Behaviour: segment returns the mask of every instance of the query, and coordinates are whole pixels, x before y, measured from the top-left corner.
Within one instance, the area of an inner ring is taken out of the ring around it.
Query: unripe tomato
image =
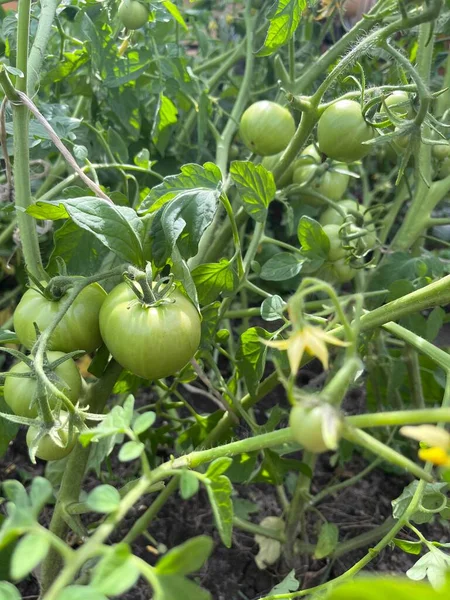
[[[317,137],[320,151],[336,161],[350,163],[362,158],[370,152],[371,147],[362,143],[372,139],[374,135],[374,129],[367,124],[362,114],[360,105],[356,102],[351,100],[340,100],[328,107],[322,114],[318,122]]]
[[[450,175],[450,157],[447,157],[442,161],[438,172],[438,176],[440,179],[444,179]]]
[[[249,150],[259,155],[265,156],[277,154],[286,148],[294,135],[295,131],[295,122],[289,110],[271,101],[258,101],[246,109],[241,118],[239,130],[242,140]]]
[[[328,259],[331,261],[336,261],[340,259],[345,257],[347,253],[343,246],[342,240],[340,236],[340,225],[332,224],[323,226],[323,230],[327,235],[329,239],[330,243],[330,249],[328,255]]]
[[[90,353],[102,344],[98,320],[100,308],[106,297],[106,293],[98,283],[93,283],[82,290],[61,320],[58,324],[49,341],[48,349],[69,352],[77,350],[83,350]],[[37,291],[30,288],[25,292],[14,313],[14,328],[20,342],[30,350],[36,340],[36,335],[33,323],[36,322],[40,331],[44,331],[51,323],[60,309],[60,301],[50,301]],[[61,300],[67,297],[66,292]]]
[[[439,160],[444,160],[448,157],[450,156],[450,144],[445,145],[441,144],[432,147],[432,152],[433,156]]]
[[[5,401],[16,415],[34,419],[38,414],[38,406],[36,402],[30,407],[37,385],[36,379],[30,378],[10,377],[6,376],[4,387],[4,397]],[[78,401],[81,391],[82,384],[80,374],[76,365],[72,359],[68,359],[55,369],[55,374],[61,379],[61,383],[55,382],[56,387],[64,392],[69,399],[74,403]],[[23,362],[19,362],[10,369],[9,373],[26,373],[30,372],[30,368]],[[62,352],[53,352],[46,353],[50,363],[63,356]],[[50,393],[49,402],[51,408],[55,407],[57,400],[55,396]]]
[[[296,441],[307,450],[314,453],[323,453],[329,450],[325,442],[322,429],[324,416],[322,406],[315,406],[311,408],[306,408],[299,403],[291,409],[289,421],[293,436]]]
[[[356,275],[357,269],[353,268],[343,257],[330,265],[332,275],[338,283],[346,283],[352,280]]]
[[[330,170],[326,171],[319,176],[312,177],[319,167],[315,164],[307,164],[303,166],[297,161],[297,167],[294,166],[293,182],[300,184],[308,182],[307,187],[334,201],[340,200],[347,189],[349,181],[349,175],[332,170],[334,168],[348,169],[348,165],[341,163],[333,163]],[[306,192],[302,194],[302,199],[309,204],[315,206],[321,206],[325,204],[322,200]]]
[[[119,17],[124,27],[130,30],[135,30],[141,28],[148,22],[149,14],[147,7],[137,0],[123,0],[119,7],[118,12]]]
[[[138,301],[132,289],[124,282],[115,287],[109,294],[100,311],[100,327],[103,339],[108,349],[117,362],[123,367],[136,375],[149,380],[155,380],[172,375],[186,365],[198,349],[201,335],[201,324],[199,314],[191,302],[178,290],[173,290],[167,298],[173,301],[156,306],[146,305]]]
[[[319,221],[322,226],[323,227],[327,225],[333,224],[341,226],[345,220],[342,215],[331,206],[330,206],[324,210],[319,217]],[[348,199],[350,200],[343,200],[338,203],[340,207],[347,211],[351,211],[350,210],[359,212],[359,205],[356,201]]]
[[[399,115],[405,115],[406,118],[411,119],[414,114],[411,105],[409,96],[407,92],[400,90],[396,90],[386,97],[384,101],[389,110],[393,113]],[[388,116],[383,105],[380,110],[380,114]]]
[[[292,183],[292,179],[294,168],[295,161],[292,161],[277,184],[278,190]],[[265,156],[261,162],[262,165],[268,170],[272,172],[274,168],[278,162],[284,151],[282,151],[275,155],[269,156]]]
[[[58,430],[58,432],[64,447],[58,446],[48,434],[44,436],[39,442],[36,452],[36,456],[42,460],[49,461],[59,460],[71,453],[77,441],[76,437],[72,437],[69,444],[68,427],[63,427]],[[30,426],[25,437],[29,448],[31,446],[32,442],[39,432],[38,428],[34,426]],[[61,421],[65,421],[68,414],[61,410],[60,417]]]

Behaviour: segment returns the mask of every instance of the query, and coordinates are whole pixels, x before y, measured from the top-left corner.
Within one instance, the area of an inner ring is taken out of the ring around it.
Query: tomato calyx
[[[136,301],[148,308],[155,307],[166,304],[172,304],[176,301],[170,296],[176,287],[173,274],[160,278],[156,281],[153,280],[151,265],[150,262],[146,268],[145,272],[130,266],[128,270],[124,275],[125,281],[133,291],[136,296]]]

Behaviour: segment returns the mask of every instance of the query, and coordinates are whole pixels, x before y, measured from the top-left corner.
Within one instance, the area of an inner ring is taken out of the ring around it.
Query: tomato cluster
[[[59,321],[49,339],[45,353],[44,370],[48,379],[75,405],[79,400],[82,392],[82,380],[76,364],[70,356],[61,362],[66,353],[78,350],[93,353],[103,342],[113,357],[121,366],[137,376],[152,380],[170,376],[185,366],[194,355],[200,344],[201,324],[199,313],[190,301],[173,285],[148,304],[138,297],[126,282],[117,285],[108,295],[97,282],[84,287]],[[14,326],[19,342],[31,351],[37,339],[36,325],[39,332],[46,330],[53,322],[67,296],[68,292],[56,301],[48,298],[46,292],[30,288],[23,296],[16,309],[14,316]],[[5,400],[15,415],[32,419],[39,417],[38,383],[31,355],[29,363],[19,362],[12,367],[5,379],[4,394]],[[66,455],[72,450],[76,440],[73,436],[69,439],[67,427],[60,427],[55,435],[46,433],[38,442],[36,456],[46,460],[56,460]],[[39,428],[31,424],[26,438],[29,444],[39,435]],[[50,409],[54,409],[61,403],[55,394],[49,393],[47,398]],[[54,440],[59,436],[59,444]]]

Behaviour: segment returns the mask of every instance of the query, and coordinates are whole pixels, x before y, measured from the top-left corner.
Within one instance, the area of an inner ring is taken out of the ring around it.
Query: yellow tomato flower
[[[427,444],[430,448],[419,448],[418,455],[420,459],[432,463],[437,466],[450,466],[450,433],[443,429],[433,425],[422,425],[418,426],[405,426],[400,429],[400,433],[405,436],[423,443]]]
[[[329,356],[327,344],[332,344],[338,346],[347,346],[348,344],[329,333],[325,332],[321,328],[309,325],[305,325],[295,330],[288,339],[275,341],[263,341],[267,346],[287,351],[288,358],[292,374],[296,374],[300,366],[301,361],[305,351],[312,355],[317,357],[321,362],[325,370],[328,369],[328,360]]]

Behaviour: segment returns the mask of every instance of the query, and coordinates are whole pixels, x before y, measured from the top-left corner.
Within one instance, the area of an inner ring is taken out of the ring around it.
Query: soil
[[[133,545],[133,552],[152,564],[156,563],[155,546],[164,545],[171,548],[196,535],[205,534],[212,536],[215,543],[213,553],[207,563],[194,579],[210,591],[214,600],[255,600],[264,596],[292,570],[283,559],[266,570],[259,570],[255,562],[258,547],[252,534],[234,528],[232,548],[228,549],[223,546],[214,527],[210,507],[206,493],[201,492],[189,501],[183,501],[175,494],[161,511],[148,530],[152,541],[142,536]],[[380,525],[392,514],[391,501],[400,495],[403,489],[410,481],[408,477],[376,468],[356,484],[324,499],[318,506],[321,515],[339,527],[340,541],[347,540]],[[369,546],[351,552],[333,561],[303,557],[295,567],[297,577],[301,582],[301,589],[317,585],[341,574],[363,557]],[[28,459],[23,430],[0,462],[0,480],[16,478],[27,484],[33,476],[44,474],[44,463],[33,468]],[[331,483],[343,481],[360,472],[368,464],[364,458],[356,454],[343,466],[333,467],[330,463],[331,454],[320,456],[310,491],[315,494]],[[266,484],[235,485],[234,489],[237,495],[256,504],[259,509],[253,521],[259,522],[266,516],[281,515],[274,487]],[[366,567],[370,571],[403,573],[417,561],[418,556],[408,555],[396,547],[386,549]],[[152,497],[146,497],[141,504],[134,508],[121,523],[111,542],[120,540],[151,502]],[[285,404],[282,388],[278,388],[258,405],[256,416],[260,421],[267,410],[277,403]],[[442,522],[420,527],[428,538],[439,541],[448,541],[449,530]],[[124,600],[148,600],[150,592],[145,582],[140,580],[135,588],[120,597]],[[361,412],[364,408],[364,397],[360,391],[354,389],[346,400],[346,412]],[[36,579],[32,576],[18,585],[23,597],[30,600],[37,598],[38,588]],[[317,526],[320,521],[316,511],[309,511],[307,520],[306,537],[311,543],[317,539]],[[130,467],[119,462],[114,453],[111,467],[117,478],[124,480],[130,475]],[[191,399],[198,411],[211,412],[210,401],[197,395]],[[317,378],[317,369],[301,372],[302,384]],[[99,482],[90,474],[85,483],[85,489],[91,489]],[[137,404],[149,402],[149,396],[144,389],[137,399]],[[42,520],[45,525],[49,522],[51,511],[50,507],[43,512]],[[404,531],[398,536],[410,539],[408,532]],[[76,546],[77,538],[71,535],[70,540]]]

